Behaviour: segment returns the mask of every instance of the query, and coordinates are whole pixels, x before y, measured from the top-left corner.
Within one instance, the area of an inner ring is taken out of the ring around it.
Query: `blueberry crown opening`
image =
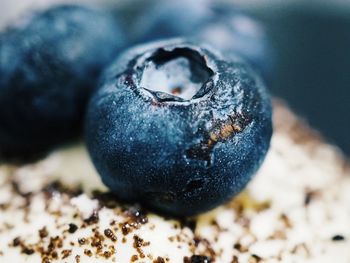
[[[211,78],[214,74],[213,70],[209,68],[204,57],[199,52],[189,48],[176,48],[172,50],[159,49],[155,52],[146,61],[141,80],[141,86],[156,95],[159,99],[172,101],[181,100],[189,100],[195,97],[202,93],[200,91]]]

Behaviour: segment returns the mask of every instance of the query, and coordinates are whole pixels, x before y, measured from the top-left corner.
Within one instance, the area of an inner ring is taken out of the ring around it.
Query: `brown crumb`
[[[35,252],[34,249],[26,247],[23,247],[22,249],[22,253],[29,255],[31,255]]]
[[[112,256],[112,252],[108,251],[104,251],[103,254],[103,256],[107,259],[111,257]]]
[[[31,255],[35,252],[33,248],[29,247],[25,244],[24,244],[20,238],[21,237],[16,237],[15,239],[14,237],[12,244],[14,247],[18,247],[18,245],[21,249],[21,253],[23,253],[27,255]]]
[[[248,251],[248,248],[239,243],[235,243],[233,247],[235,247],[233,248],[239,251],[239,252],[244,253]]]
[[[83,221],[89,225],[98,223],[99,219],[99,215],[97,210],[93,210],[93,213],[86,219]]]
[[[317,195],[320,193],[318,191],[314,191],[314,190],[307,189],[305,192],[305,194],[304,205],[307,206],[311,203],[314,198],[318,196]]]
[[[91,246],[95,247],[99,250],[102,250],[103,246],[103,242],[105,238],[104,237],[99,231],[95,231],[95,233],[93,237],[91,237]]]
[[[91,250],[87,249],[85,249],[84,252],[84,254],[88,256],[89,257],[91,257],[93,255]]]
[[[79,244],[82,245],[86,244],[87,240],[84,238],[79,238],[78,241]]]
[[[123,235],[128,235],[132,230],[131,231],[131,226],[127,223],[123,223],[121,227]]]
[[[231,263],[239,263],[238,258],[235,254],[232,259]]]
[[[47,227],[43,227],[43,228],[39,230],[39,236],[40,238],[44,238],[48,236],[48,232],[46,228]]]
[[[117,238],[113,231],[110,229],[105,229],[104,231],[104,235],[108,238],[114,242],[118,241],[117,240]]]
[[[133,244],[134,248],[138,248],[143,246],[143,238],[142,240],[139,236],[135,235],[133,236],[134,242]]]
[[[132,255],[131,260],[130,258],[131,262],[134,262],[138,260],[138,256],[136,255]]]
[[[254,255],[250,255],[252,256],[250,257],[248,262],[251,263],[256,263],[261,262],[262,258],[257,255],[253,254]]]
[[[64,259],[70,256],[72,252],[72,250],[68,249],[66,249],[61,252],[62,256],[62,259]]]
[[[16,247],[20,245],[21,243],[21,241],[19,237],[17,237],[13,239],[13,246]]]
[[[280,220],[284,223],[285,227],[290,229],[293,226],[290,220],[286,214],[282,213],[280,216]]]
[[[164,258],[160,257],[157,257],[157,259],[153,260],[153,263],[165,263],[165,262]]]
[[[138,236],[136,235],[134,235],[133,238],[134,239],[133,246],[136,250],[138,252],[138,256],[141,258],[145,258],[145,255],[142,250],[141,247],[145,246],[145,244],[144,240]],[[150,243],[148,242],[146,244],[147,245]]]

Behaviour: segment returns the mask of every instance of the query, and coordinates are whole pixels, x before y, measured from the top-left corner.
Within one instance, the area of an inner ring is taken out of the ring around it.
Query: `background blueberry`
[[[274,62],[274,55],[272,51],[270,43],[264,28],[258,21],[232,8],[233,7],[222,10],[218,5],[215,18],[210,22],[205,24],[196,32],[194,37],[201,43],[207,43],[221,51],[225,56],[232,55],[238,55],[245,59],[252,67],[262,75],[265,80],[270,82],[272,73],[272,69]]]
[[[23,20],[15,27],[8,29],[0,35],[0,152],[6,156],[21,156],[44,150],[57,143],[79,134],[86,103],[91,93],[94,89],[101,70],[105,67],[124,45],[125,41],[120,28],[114,19],[107,13],[78,6],[70,6],[66,5],[56,7],[34,15]]]
[[[132,49],[123,54],[105,74],[100,88],[93,97],[89,106],[86,122],[86,140],[91,157],[105,184],[122,199],[140,201],[151,207],[172,215],[193,215],[217,206],[242,190],[261,163],[268,149],[272,131],[270,99],[262,83],[244,63],[237,61],[226,61],[219,55],[180,39],[152,43]]]
[[[171,0],[165,0],[163,1],[151,1],[149,5],[145,8],[135,20],[131,29],[134,42],[141,43],[148,41],[172,37],[185,36],[190,36],[203,25],[201,24],[208,22],[214,14],[210,8],[209,0],[198,0],[194,1],[180,0],[175,1]]]
[[[238,55],[242,57],[257,71],[262,74],[265,80],[270,80],[272,72],[273,61],[273,53],[270,47],[270,43],[264,28],[260,23],[236,8],[230,4],[216,3],[207,0],[195,1],[180,0],[176,1],[165,0],[167,1],[153,1],[137,19],[131,30],[134,35],[131,36],[136,43],[142,43],[145,41],[161,39],[181,36],[195,38],[197,42],[206,43],[220,50],[224,55]]]

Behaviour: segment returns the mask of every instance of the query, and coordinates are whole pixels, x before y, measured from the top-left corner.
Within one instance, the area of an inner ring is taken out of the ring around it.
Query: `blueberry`
[[[134,42],[141,43],[145,41],[162,39],[170,37],[180,37],[194,38],[198,42],[209,44],[227,56],[231,55],[233,56],[238,55],[244,59],[269,82],[271,80],[273,61],[273,54],[269,38],[262,24],[253,18],[229,4],[215,3],[206,0],[196,1],[178,0],[176,1],[157,1],[156,4],[150,5],[136,21],[134,28],[131,29],[134,35]]]
[[[269,81],[271,80],[273,61],[273,54],[267,33],[261,23],[247,15],[231,8],[224,10],[216,10],[216,17],[210,22],[205,24],[196,32],[194,36],[199,42],[206,43],[219,50],[227,56],[232,55],[238,55],[244,59],[257,71],[263,76],[264,80]]]
[[[249,68],[239,61],[227,61],[221,56],[184,39],[173,39],[136,47],[124,53],[104,75],[100,88],[90,100],[86,121],[86,142],[93,161],[105,184],[122,199],[141,202],[154,209],[173,215],[194,215],[215,207],[241,191],[261,164],[268,149],[272,132],[270,99],[263,84]]]
[[[141,43],[148,41],[162,39],[171,37],[188,36],[192,34],[201,27],[201,25],[208,22],[213,15],[208,3],[208,0],[198,0],[194,1],[180,0],[175,1],[169,0],[162,1],[155,1],[148,6],[136,19],[131,29],[134,41],[134,42]]]
[[[77,6],[64,5],[55,7],[40,13],[35,14],[3,32],[0,36],[0,150],[3,155],[10,156],[20,156],[43,150],[76,135],[81,131],[82,121],[88,98],[94,89],[101,71],[119,51],[123,46],[125,41],[121,30],[112,17],[104,12]]]

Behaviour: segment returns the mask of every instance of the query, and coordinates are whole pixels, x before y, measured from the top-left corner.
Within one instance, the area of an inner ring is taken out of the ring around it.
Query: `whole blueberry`
[[[268,35],[262,24],[257,20],[237,10],[228,7],[227,9],[222,10],[218,7],[215,11],[215,17],[208,23],[203,24],[201,28],[194,33],[194,38],[199,42],[206,43],[219,50],[227,56],[231,55],[233,56],[238,55],[247,61],[256,71],[262,75],[265,81],[271,81],[272,71],[274,61],[274,57]]]
[[[175,1],[169,0],[163,1],[153,1],[135,20],[134,26],[131,29],[131,36],[135,43],[142,43],[146,41],[163,39],[171,37],[181,37],[194,38],[197,43],[208,44],[219,50],[227,56],[239,56],[246,60],[258,73],[262,75],[265,81],[270,81],[272,77],[272,70],[274,62],[272,50],[268,35],[262,23],[248,15],[231,4],[218,3],[206,0],[195,1],[179,0]]]
[[[101,71],[119,51],[123,46],[125,41],[120,28],[114,19],[107,13],[79,6],[64,5],[55,7],[46,11],[34,14],[19,22],[15,27],[9,28],[0,35],[0,152],[7,156],[20,156],[43,150],[55,144],[79,134],[81,130],[82,121],[88,98],[94,89]]]
[[[210,20],[213,14],[211,9],[209,7],[209,0],[198,0],[194,1],[180,0],[175,1],[171,0],[165,0],[157,1],[152,1],[135,20],[131,28],[132,34],[131,38],[137,43],[143,43],[146,41],[152,41],[172,37],[189,36],[194,34],[202,25]]]
[[[268,149],[272,132],[270,99],[263,84],[243,62],[226,60],[222,56],[183,39],[173,39],[136,47],[124,53],[105,74],[100,88],[92,98],[89,105],[86,122],[86,142],[93,161],[105,184],[122,199],[141,202],[152,208],[173,215],[193,215],[213,208],[232,197],[243,189],[262,162]]]

